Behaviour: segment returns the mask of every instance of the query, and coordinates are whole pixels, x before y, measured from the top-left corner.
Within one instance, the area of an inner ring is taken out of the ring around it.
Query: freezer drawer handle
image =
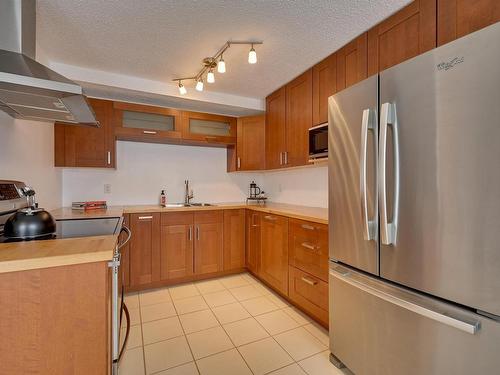
[[[379,167],[379,181],[378,185],[380,213],[381,223],[380,221],[381,242],[385,245],[395,245],[397,232],[399,205],[399,147],[398,124],[395,105],[392,103],[384,103],[381,108],[380,123],[380,132]],[[387,205],[386,167],[387,141],[387,131],[389,124],[393,129],[393,133],[394,183],[394,189],[392,222],[388,224]]]
[[[442,312],[438,312],[399,297],[380,290],[372,286],[367,285],[360,281],[353,278],[349,272],[343,272],[331,267],[330,272],[331,276],[350,285],[385,301],[393,304],[412,312],[458,329],[467,333],[474,335],[480,330],[480,321],[471,322],[467,322],[457,317],[453,317],[450,313]]]
[[[375,112],[369,109],[364,109],[362,117],[361,143],[360,152],[360,195],[363,230],[363,236],[366,241],[375,240],[377,236],[378,223],[377,219],[378,215],[378,202],[375,198],[374,220],[369,220],[368,215],[367,181],[367,154],[368,132],[370,129],[373,133],[375,154],[377,152],[378,144],[378,138]],[[377,191],[374,196],[377,197]],[[375,156],[375,164],[377,158]]]

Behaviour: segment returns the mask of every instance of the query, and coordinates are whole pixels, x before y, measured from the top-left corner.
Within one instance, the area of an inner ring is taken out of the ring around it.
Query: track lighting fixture
[[[206,72],[206,82],[210,83],[214,83],[215,81],[214,69],[217,68],[218,73],[226,73],[226,68],[225,61],[222,54],[232,45],[238,44],[241,45],[250,45],[251,47],[248,56],[248,63],[253,64],[257,63],[257,55],[253,45],[259,45],[264,43],[261,41],[227,41],[214,56],[203,59],[203,66],[196,76],[177,78],[173,81],[178,81],[179,91],[181,95],[185,95],[187,91],[182,82],[186,80],[194,80],[196,83],[196,91],[203,91],[204,87],[203,82],[203,78]]]

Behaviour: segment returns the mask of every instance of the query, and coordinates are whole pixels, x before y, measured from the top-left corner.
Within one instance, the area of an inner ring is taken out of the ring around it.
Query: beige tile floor
[[[282,375],[343,375],[349,372],[339,370],[329,363],[328,332],[305,315],[291,306],[250,275],[244,273],[236,275],[143,292],[127,294],[125,301],[131,313],[132,325],[129,340],[119,368],[120,375],[143,375],[147,374],[170,375],[212,374],[217,375],[259,375],[263,374]]]

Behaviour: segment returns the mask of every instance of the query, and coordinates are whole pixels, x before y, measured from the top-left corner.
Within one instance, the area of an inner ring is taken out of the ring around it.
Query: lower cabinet
[[[126,243],[120,250],[121,256],[121,263],[120,268],[122,273],[123,287],[130,287],[130,243]],[[130,214],[124,214],[123,226],[130,228]],[[119,243],[123,243],[126,239],[126,234],[122,233],[119,237]]]
[[[197,275],[202,274],[218,272],[223,270],[223,211],[220,210],[216,211],[196,211],[194,214],[195,240],[194,252],[195,266],[195,272]]]
[[[284,295],[288,295],[288,218],[282,216],[267,214],[262,214],[261,219],[261,241],[260,266],[259,276]]]
[[[129,245],[130,263],[130,287],[138,287],[160,281],[160,213],[141,213],[137,214],[130,214],[130,227],[132,235]]]
[[[245,267],[245,209],[232,209],[228,210],[224,210],[224,219],[223,217],[224,225],[223,239],[224,243],[223,248],[223,269],[226,270],[241,269]]]
[[[260,270],[259,263],[261,251],[261,213],[249,210],[246,210],[246,265],[249,270],[258,276],[260,274]]]
[[[186,277],[193,275],[194,271],[194,260],[193,213],[189,212],[174,212],[170,213],[161,213],[161,234],[160,241],[161,245],[160,266],[161,280],[167,280]]]

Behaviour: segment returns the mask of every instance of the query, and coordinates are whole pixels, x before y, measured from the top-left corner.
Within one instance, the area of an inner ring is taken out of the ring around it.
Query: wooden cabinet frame
[[[212,114],[204,113],[183,111],[182,113],[181,128],[183,143],[188,144],[217,147],[215,146],[225,147],[228,145],[236,145],[237,129],[237,118],[233,117]],[[191,119],[225,122],[229,123],[230,129],[230,136],[216,136],[192,133],[189,131],[189,124]]]

